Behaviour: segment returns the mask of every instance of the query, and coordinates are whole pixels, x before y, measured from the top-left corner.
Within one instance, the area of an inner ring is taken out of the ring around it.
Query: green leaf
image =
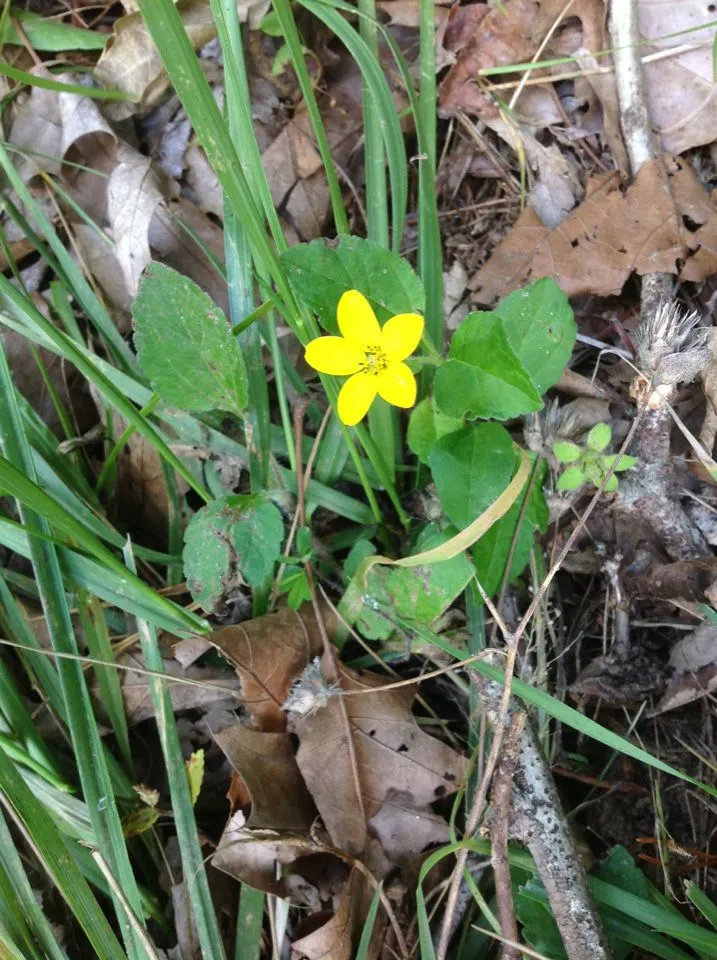
[[[276,13],[272,10],[264,16],[259,25],[258,29],[267,35],[273,37],[280,37],[284,35]]]
[[[649,899],[650,884],[642,871],[637,867],[634,859],[627,849],[620,845],[616,845],[610,852],[608,860],[597,865],[593,872],[593,876],[644,899]]]
[[[89,29],[78,27],[50,18],[44,18],[37,14],[13,6],[11,16],[19,21],[30,45],[35,51],[60,52],[71,50],[102,50],[109,36]],[[22,42],[11,21],[7,27],[4,39],[4,43],[22,46]]]
[[[284,531],[281,513],[276,506],[258,495],[236,495],[217,500],[203,507],[194,515],[185,532],[184,565],[190,593],[206,612],[213,610],[229,589],[237,583],[236,569],[252,587],[260,585],[272,571],[273,566],[279,555]]]
[[[619,454],[613,454],[602,457],[601,461],[606,472],[615,464],[614,471],[618,473],[626,471],[635,467],[638,462],[638,458],[624,454],[620,456]]]
[[[494,595],[501,586],[519,518],[521,514],[524,497],[522,495],[504,516],[493,525],[474,546],[472,551],[478,581],[489,596]],[[513,554],[508,580],[512,580],[520,575],[528,564],[536,530],[542,533],[547,529],[549,515],[542,488],[543,469],[535,481],[525,511]],[[519,461],[516,457],[516,469]]]
[[[574,466],[565,470],[560,476],[557,483],[557,489],[565,491],[576,490],[586,482],[586,475],[581,466]]]
[[[617,475],[613,474],[606,483],[604,487],[605,492],[613,492],[617,490],[619,485],[619,481]]]
[[[452,559],[428,565],[405,568],[373,567],[369,575],[366,593],[375,600],[380,608],[388,608],[389,619],[384,618],[369,605],[364,606],[360,623],[363,635],[369,639],[386,639],[395,629],[390,617],[391,613],[408,620],[429,624],[438,618],[465,588],[473,576],[473,568],[465,554],[460,554]],[[442,531],[434,524],[430,524],[421,531],[411,552],[416,553],[437,547],[446,542],[457,532],[452,528]]]
[[[409,448],[423,463],[427,463],[429,454],[438,439],[463,427],[463,420],[446,416],[438,410],[433,397],[426,397],[415,407],[410,416],[407,434],[407,441]]]
[[[587,445],[590,450],[601,453],[607,448],[611,441],[612,435],[611,427],[606,423],[598,423],[589,432],[587,438]]]
[[[579,459],[583,451],[577,444],[567,441],[559,441],[553,444],[553,453],[557,460],[562,463],[571,463]]]
[[[500,315],[488,312],[474,312],[465,318],[454,335],[451,343],[448,362],[438,368],[435,378],[435,402],[444,415],[456,418],[509,419],[542,408],[540,394],[507,339]]]
[[[503,491],[513,475],[516,461],[512,438],[505,428],[495,423],[483,423],[470,426],[445,436],[437,441],[429,457],[429,463],[442,507],[446,515],[459,530],[465,528],[491,505]]]
[[[526,288],[515,291],[500,301],[495,308],[495,313],[500,316],[507,339],[541,395],[559,379],[570,359],[577,332],[572,310],[564,293],[551,278],[542,278]]]
[[[532,889],[538,886],[542,891],[542,885],[539,880],[532,878],[524,885],[518,889],[516,900],[516,916],[522,927],[522,935],[527,944],[543,956],[552,960],[565,960],[566,954],[562,944],[562,939],[557,925],[547,904],[530,896]]]
[[[142,368],[163,400],[183,410],[196,411],[221,410],[241,414],[247,403],[247,375],[241,351],[220,308],[193,281],[165,265],[153,261],[145,272],[132,308],[136,324],[135,343]]]
[[[367,297],[381,323],[397,314],[408,312],[422,313],[424,305],[423,287],[420,280],[406,261],[374,242],[356,237],[344,237],[330,243],[322,239],[292,247],[281,255],[280,261],[296,297],[317,314],[323,326],[331,333],[338,333],[336,312],[339,299],[346,290],[357,289]]]
[[[205,765],[205,757],[203,749],[199,749],[191,754],[190,758],[185,762],[186,772],[190,790],[190,794],[192,806],[195,805],[202,787],[204,777]]]

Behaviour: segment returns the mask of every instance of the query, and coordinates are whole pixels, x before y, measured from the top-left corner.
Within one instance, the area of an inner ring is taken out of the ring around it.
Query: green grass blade
[[[120,679],[117,670],[110,667],[95,666],[94,670],[98,684],[103,707],[110,721],[115,737],[120,755],[128,772],[133,776],[133,761],[129,738],[129,731],[125,712]],[[79,619],[90,657],[109,663],[114,663],[115,659],[103,609],[98,600],[83,593],[77,597]]]
[[[24,84],[51,90],[61,93],[69,93],[106,101],[130,100],[133,99],[123,92],[63,83],[40,75],[32,74],[12,66],[3,60],[0,60],[0,74]]]
[[[129,369],[137,369],[137,361],[128,344],[123,340],[106,309],[100,302],[79,268],[57,234],[54,228],[18,174],[4,146],[0,142],[0,165],[18,196],[35,223],[43,233],[62,271],[63,276],[92,322],[106,342],[117,360]]]
[[[717,930],[717,905],[693,882],[689,880],[685,882],[685,890],[689,899],[711,925]]]
[[[315,323],[306,321],[305,315],[299,310],[279,263],[275,250],[262,222],[262,218],[244,174],[227,126],[222,118],[208,83],[185,31],[179,13],[171,0],[138,0],[138,5],[171,80],[192,124],[194,130],[216,172],[228,200],[246,230],[254,254],[270,275],[276,286],[280,297],[287,306],[287,320],[302,343],[306,343],[315,333]]]
[[[51,752],[37,731],[35,723],[17,688],[17,684],[4,661],[0,659],[0,709],[5,716],[14,735],[28,754],[58,782],[63,779]]]
[[[0,812],[0,867],[11,885],[13,898],[13,912],[25,918],[29,929],[49,960],[67,960],[65,952],[59,944],[47,918],[40,906],[26,874],[2,812]]]
[[[334,164],[331,150],[314,92],[313,84],[306,65],[304,53],[291,6],[290,0],[272,0],[272,5],[282,30],[283,36],[291,57],[291,62],[297,77],[305,105],[310,118],[318,150],[321,156],[327,181],[336,228],[338,235],[348,235],[350,231],[341,189]]]
[[[73,363],[84,376],[97,387],[107,401],[154,446],[157,451],[207,503],[210,497],[184,465],[169,448],[152,426],[100,371],[97,364],[78,345],[46,319],[28,298],[24,297],[4,276],[0,275],[0,293],[17,312],[27,326],[37,329],[44,337],[59,348],[58,352]],[[6,322],[1,314],[0,321]]]
[[[0,749],[0,793],[5,803],[26,832],[38,857],[90,941],[99,960],[128,960],[87,883],[69,856],[67,848],[55,825],[16,770],[2,749]]]
[[[140,902],[138,890],[129,860],[110,778],[105,762],[103,750],[81,664],[75,660],[61,659],[57,666],[77,767],[98,843],[133,910],[138,912]],[[51,645],[57,650],[77,654],[78,649],[62,581],[60,565],[54,545],[43,538],[50,531],[45,520],[19,503],[21,519],[28,532],[31,560],[41,599]],[[5,456],[16,468],[33,476],[31,454],[24,432],[4,349],[0,345],[0,438]],[[114,904],[130,957],[143,957],[143,950],[120,905]]]
[[[243,883],[241,888],[234,955],[234,960],[259,960],[261,953],[263,920],[265,903],[265,895],[263,891],[257,890]]]
[[[43,517],[45,522],[65,534],[69,541],[83,548],[107,569],[107,574],[114,573],[126,591],[130,584],[135,595],[141,596],[145,602],[173,616],[178,616],[185,620],[185,629],[193,626],[194,618],[188,618],[177,606],[147,585],[143,580],[127,572],[122,564],[100,540],[79,521],[70,515],[63,507],[23,474],[6,459],[0,457],[0,490],[13,497],[33,512]]]
[[[408,190],[407,158],[402,131],[390,88],[377,60],[355,29],[329,5],[318,0],[301,0],[301,4],[329,27],[346,47],[358,65],[376,104],[382,126],[390,179],[392,215],[392,247],[395,252],[400,252],[404,229]],[[346,4],[347,9],[355,15],[356,9]]]
[[[442,352],[444,336],[442,260],[440,228],[437,206],[436,173],[437,164],[436,147],[436,63],[435,0],[420,0],[420,38],[419,55],[420,71],[419,100],[416,115],[420,159],[419,164],[419,237],[418,264],[425,291],[426,332],[436,348]]]
[[[149,676],[148,681],[168,780],[175,826],[181,855],[184,879],[189,895],[189,900],[204,960],[224,960],[224,950],[204,863],[204,859],[197,829],[187,775],[170,695],[165,680]],[[164,666],[154,627],[144,619],[137,622],[144,663],[148,669],[161,672]],[[130,545],[124,553],[131,570],[134,566]]]
[[[383,886],[379,884],[374,893],[364,924],[359,944],[356,955],[356,960],[366,960],[369,956],[370,946],[381,897]]]
[[[66,547],[57,547],[61,572],[67,584],[72,588],[80,588],[100,598],[110,605],[126,611],[133,616],[142,616],[152,620],[157,626],[181,636],[206,633],[210,628],[205,620],[169,601],[158,602],[158,596],[145,585],[141,588],[137,587],[138,580],[130,578],[129,572],[122,578],[101,564]],[[0,544],[26,558],[31,559],[30,538],[21,525],[0,517]],[[53,538],[49,534],[41,537],[51,543]]]

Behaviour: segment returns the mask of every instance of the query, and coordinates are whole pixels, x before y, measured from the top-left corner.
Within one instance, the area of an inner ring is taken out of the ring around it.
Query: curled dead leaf
[[[654,712],[654,716],[672,710],[704,697],[717,689],[717,626],[705,623],[673,646],[669,662],[673,672],[667,689]]]

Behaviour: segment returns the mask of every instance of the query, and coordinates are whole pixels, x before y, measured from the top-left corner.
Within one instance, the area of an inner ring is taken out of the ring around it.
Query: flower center
[[[375,346],[371,345],[366,347],[364,354],[364,360],[361,366],[361,372],[374,375],[377,375],[386,369],[388,365],[388,359],[385,353],[380,346]]]

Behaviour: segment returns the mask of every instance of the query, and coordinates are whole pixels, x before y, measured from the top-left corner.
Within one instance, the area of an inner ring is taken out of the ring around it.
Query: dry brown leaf
[[[137,12],[121,17],[115,21],[113,31],[95,68],[95,75],[106,86],[124,91],[132,100],[108,105],[108,114],[115,120],[125,119],[138,111],[146,112],[158,105],[169,86],[169,81],[159,53],[150,36],[141,14]],[[216,34],[216,28],[211,12],[209,0],[185,0],[177,4],[181,14],[184,27],[195,49],[207,42]]]
[[[701,698],[717,689],[717,626],[706,624],[699,627],[693,632],[679,641],[672,649],[669,662],[673,672],[669,686],[654,712],[655,715],[677,708]]]
[[[663,181],[657,162],[643,165],[634,182],[624,190],[617,174],[605,174],[592,178],[588,183],[586,199],[557,227],[551,230],[542,224],[534,210],[526,208],[506,238],[494,251],[489,260],[470,281],[475,301],[487,304],[539,277],[552,276],[568,296],[592,293],[604,296],[618,295],[629,275],[634,271],[641,275],[657,272],[678,273],[683,280],[699,281],[717,272],[717,209],[689,165],[678,159],[667,161],[667,185]]]
[[[95,100],[75,94],[62,93],[33,86],[30,94],[16,111],[8,140],[17,147],[35,151],[32,155],[18,157],[15,162],[19,173],[24,180],[30,180],[40,169],[56,175],[60,173],[63,161],[70,150],[76,148],[79,160],[89,166],[98,148],[104,151],[113,149],[116,137],[104,118]],[[77,83],[77,78],[63,73],[57,78],[66,83]]]
[[[489,93],[487,85],[481,88],[478,76],[480,70],[530,61],[549,30],[565,10],[565,0],[507,0],[486,10],[483,16],[477,16],[471,36],[464,27],[455,31],[455,38],[444,39],[444,47],[453,40],[453,48],[458,60],[442,82],[439,91],[440,110],[445,115],[452,115],[460,109],[478,115],[485,120],[499,116],[499,110],[495,97]],[[579,0],[570,7],[569,16],[579,18],[581,29],[561,34],[559,30],[540,55],[545,59],[572,54],[582,47],[594,51],[602,49],[604,12],[600,0]],[[543,114],[554,96],[550,88],[526,87],[516,106],[517,114],[533,122]],[[546,71],[541,71],[549,84],[551,75]],[[535,71],[530,74],[533,79],[541,75]],[[501,100],[510,99],[501,90]]]
[[[115,241],[115,254],[121,268],[127,290],[132,298],[136,295],[142,273],[152,257],[148,237],[150,224],[163,197],[160,181],[150,159],[122,142],[118,149],[117,164],[112,173],[107,188],[107,209],[112,235]]]
[[[714,84],[713,45],[715,34],[715,10],[712,4],[699,0],[638,0],[639,29],[643,39],[653,44],[641,48],[644,57],[655,51],[667,51],[687,44],[701,45],[695,49],[648,63],[643,66],[652,122],[666,152],[678,154],[697,146],[710,143],[717,138],[717,89]],[[710,22],[713,26],[676,36],[682,30],[698,28]]]
[[[132,297],[128,289],[123,270],[121,268],[111,241],[103,239],[96,229],[83,222],[73,224],[75,240],[85,265],[103,291],[110,306],[124,312],[128,315],[131,307]],[[129,324],[117,323],[122,332],[129,332]]]
[[[378,838],[389,861],[393,864],[408,865],[415,859],[416,855],[430,846],[449,842],[450,831],[444,818],[433,812],[427,804],[421,808],[415,808],[412,795],[390,790],[379,811],[369,821],[369,829]]]
[[[226,670],[210,667],[192,666],[185,670],[177,661],[170,657],[163,657],[163,672],[171,677],[187,678],[199,682],[190,684],[167,682],[174,712],[191,709],[207,709],[218,701],[230,698],[236,702],[235,696],[239,689],[237,678],[227,674]],[[123,672],[122,688],[128,722],[133,725],[154,716],[147,674],[127,670]],[[139,653],[127,653],[118,660],[123,666],[144,668],[144,661]]]
[[[373,674],[355,672],[341,666],[339,672],[341,688],[355,694],[344,699],[349,722],[348,731],[341,718],[338,698],[332,697],[325,708],[302,717],[292,716],[292,728],[300,739],[297,762],[333,843],[358,855],[365,840],[365,821],[359,825],[354,794],[354,775],[358,780],[364,817],[368,820],[375,816],[389,796],[402,795],[405,803],[418,810],[459,788],[465,769],[464,759],[447,745],[423,732],[409,709],[415,692],[401,688],[377,692],[385,683]],[[347,773],[347,766],[353,765],[352,752],[355,757],[355,771]]]
[[[359,940],[371,893],[368,889],[366,878],[355,868],[339,899],[338,906],[333,915],[326,923],[312,932],[294,941],[291,946],[292,955],[307,960],[352,960]]]
[[[282,708],[294,680],[321,650],[321,640],[313,612],[304,606],[298,613],[289,609],[215,631],[207,637],[236,669],[241,681],[242,699],[256,727],[263,731],[284,732],[286,728],[286,717]]]

